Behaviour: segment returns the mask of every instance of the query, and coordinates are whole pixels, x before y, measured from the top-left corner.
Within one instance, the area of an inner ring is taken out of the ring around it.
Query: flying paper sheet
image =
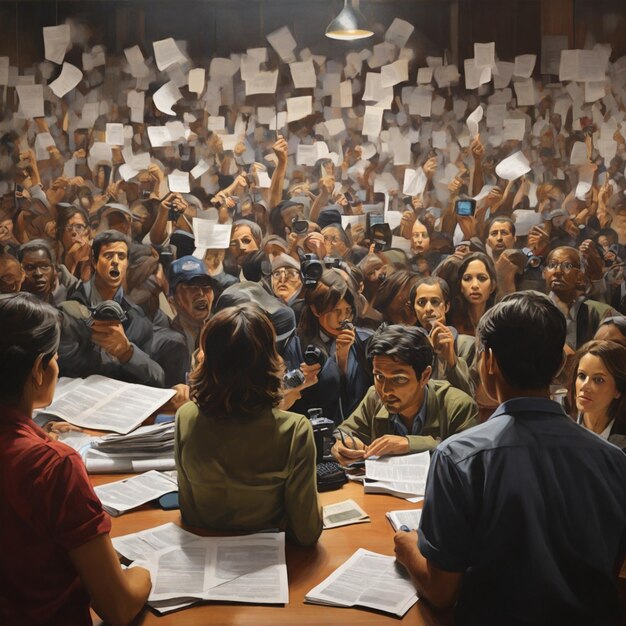
[[[476,138],[479,133],[479,122],[483,119],[484,111],[480,104],[468,117],[466,123],[472,138]]]
[[[505,141],[512,140],[523,141],[525,135],[526,125],[526,120],[518,118],[508,118],[504,120],[504,126],[503,137]]]
[[[487,66],[491,68],[495,67],[495,42],[490,42],[488,43],[474,43],[474,54],[475,66],[479,68]]]
[[[178,47],[178,46],[173,38],[167,38],[162,40],[153,42],[153,48],[155,56],[155,61],[158,68],[161,71],[165,70],[172,65],[177,64],[183,65],[187,60]]]
[[[415,170],[407,168],[404,173],[403,194],[409,196],[416,196],[422,194],[425,189],[428,180],[421,166]]]
[[[465,80],[467,90],[477,89],[481,85],[490,82],[492,74],[491,66],[486,66],[480,67],[476,65],[474,58],[464,60]]]
[[[299,96],[301,97],[287,98],[286,102],[287,108],[287,117],[289,123],[303,118],[309,115],[313,112],[312,105],[312,96]]]
[[[82,79],[83,75],[82,71],[70,63],[64,62],[61,73],[56,80],[49,84],[50,88],[57,97],[62,97],[77,86]]]
[[[363,118],[363,124],[362,133],[364,136],[377,137],[380,133],[382,126],[382,120],[384,109],[372,106],[366,106]]]
[[[316,84],[316,74],[312,58],[310,60],[292,63],[289,65],[294,87],[298,89],[303,88],[315,88]]]
[[[153,101],[156,108],[160,111],[169,115],[177,115],[171,108],[176,102],[182,98],[182,95],[180,91],[173,81],[170,81],[165,84],[153,94]]]
[[[62,24],[64,25],[45,27],[43,28],[44,48],[44,58],[58,64],[62,63],[70,43],[70,28],[69,24]]]
[[[587,163],[579,168],[579,181],[575,191],[576,198],[581,201],[585,201],[587,195],[591,189],[597,167],[595,164]]]
[[[494,89],[502,89],[506,88],[509,84],[512,78],[515,67],[515,63],[497,61],[496,66],[497,74],[494,73]]]
[[[496,174],[501,178],[505,180],[514,180],[522,176],[531,170],[530,164],[522,152],[519,151],[506,158],[496,166]]]
[[[433,69],[428,67],[423,67],[418,69],[417,80],[417,84],[428,84],[432,82],[433,76]]]
[[[245,81],[245,90],[246,96],[269,93],[272,94],[276,92],[278,74],[278,70],[272,71],[261,71],[251,78]]]
[[[266,37],[270,44],[285,63],[293,59],[293,52],[297,46],[296,42],[287,26],[275,30]]]
[[[385,41],[390,42],[398,48],[403,48],[406,44],[411,35],[414,30],[414,26],[408,22],[396,17],[385,33]]]
[[[526,80],[514,82],[514,85],[518,106],[535,106],[535,92],[534,81],[532,78]]]
[[[198,163],[190,172],[191,176],[195,179],[199,179],[204,173],[208,171],[210,167],[210,163],[201,158]]]
[[[530,54],[515,56],[514,75],[518,77],[525,78],[531,78],[536,62],[536,55]]]
[[[162,147],[171,145],[171,136],[169,130],[164,126],[148,126],[147,129],[149,139],[152,147],[154,148],[158,147]]]
[[[397,84],[408,80],[408,61],[405,59],[401,59],[391,64],[383,66],[381,69],[381,87],[386,88],[391,87]]]
[[[204,89],[205,83],[205,68],[196,68],[189,71],[188,78],[188,87],[190,92],[198,94],[201,94]]]
[[[149,68],[146,66],[144,58],[140,48],[137,45],[130,48],[123,50],[130,67],[131,75],[136,78],[141,78],[149,76]]]
[[[124,125],[120,123],[107,123],[106,125],[105,142],[109,145],[114,145],[119,146],[124,145]]]

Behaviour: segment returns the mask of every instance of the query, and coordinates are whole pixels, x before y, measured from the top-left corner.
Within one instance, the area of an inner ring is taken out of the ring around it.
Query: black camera
[[[118,302],[111,300],[106,300],[89,309],[91,312],[90,320],[95,321],[109,321],[118,322],[124,324],[127,320],[126,313]]]
[[[288,371],[284,374],[283,379],[283,383],[285,388],[290,389],[296,388],[302,385],[305,381],[305,377],[303,373],[300,369],[296,369]]]
[[[313,365],[318,364],[323,367],[326,360],[325,356],[321,349],[317,346],[310,344],[306,347],[303,358],[306,365]]]
[[[292,218],[292,230],[295,234],[300,235],[306,235],[308,231],[308,227],[309,225],[307,220],[297,217]]]
[[[387,250],[391,247],[392,237],[392,233],[389,224],[385,223],[380,223],[372,226],[369,234],[370,240],[374,245],[374,250],[377,252]]]
[[[171,201],[167,203],[168,209],[168,221],[176,222],[179,218],[181,213],[177,210],[176,211],[175,205],[173,201]]]
[[[298,251],[301,264],[300,268],[302,281],[305,287],[315,287],[321,277],[324,270],[324,266],[317,256],[312,253],[303,253],[300,248]]]
[[[345,319],[340,322],[340,326],[341,330],[354,330],[354,325],[347,319]]]

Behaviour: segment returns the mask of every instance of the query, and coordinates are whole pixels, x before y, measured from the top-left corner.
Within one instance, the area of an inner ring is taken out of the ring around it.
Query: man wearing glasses
[[[584,294],[586,279],[585,272],[581,266],[581,253],[574,248],[563,246],[554,249],[548,256],[544,272],[544,277],[549,296],[565,316],[567,323],[566,352],[572,353],[586,342],[592,339],[600,324],[605,317],[617,315],[616,311],[606,304],[587,298]]]
[[[283,253],[272,259],[271,270],[271,285],[274,295],[290,307],[298,298],[303,285],[301,277],[300,264],[291,257]]]
[[[374,383],[352,415],[339,426],[339,436],[330,452],[342,465],[374,456],[394,455],[433,450],[443,439],[477,424],[478,407],[469,395],[451,386],[448,382],[431,380],[433,351],[428,338],[421,329],[392,325],[380,329],[372,338],[368,347],[368,356],[373,368]]]

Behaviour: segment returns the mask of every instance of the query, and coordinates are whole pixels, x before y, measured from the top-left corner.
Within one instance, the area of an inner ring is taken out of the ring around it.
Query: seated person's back
[[[316,541],[321,531],[321,516],[317,500],[315,476],[315,448],[311,424],[303,416],[278,410],[282,388],[282,365],[274,346],[275,334],[269,321],[256,305],[248,304],[222,310],[209,321],[202,335],[200,349],[205,351],[191,377],[191,396],[194,401],[181,408],[177,415],[176,456],[182,517],[186,524],[222,530],[262,530],[274,528],[287,531],[288,536],[305,545]]]

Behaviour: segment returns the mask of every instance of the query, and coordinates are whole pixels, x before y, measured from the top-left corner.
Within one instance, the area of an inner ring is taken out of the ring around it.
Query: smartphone
[[[455,211],[457,215],[462,216],[473,216],[475,212],[476,206],[476,200],[472,199],[457,199],[455,202]]]
[[[354,200],[354,198],[350,192],[348,191],[347,190],[344,194],[344,196],[349,203],[352,204],[353,204]]]

